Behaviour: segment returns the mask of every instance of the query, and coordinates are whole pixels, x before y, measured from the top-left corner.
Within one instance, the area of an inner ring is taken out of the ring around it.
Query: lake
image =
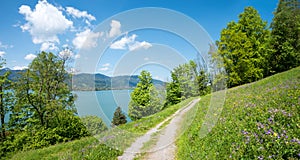
[[[107,126],[110,126],[113,116],[115,109],[119,106],[120,106],[127,117],[127,121],[130,121],[130,117],[129,119],[127,115],[129,100],[130,102],[130,94],[133,90],[106,90],[104,91],[76,91],[72,92],[75,93],[78,97],[75,103],[79,116],[94,115],[101,117],[104,122],[105,122]]]
[[[106,90],[104,91],[76,91],[72,92],[75,93],[78,97],[75,103],[79,116],[94,115],[101,117],[107,126],[110,126],[113,116],[115,109],[119,106],[120,106],[127,117],[127,122],[131,121],[127,114],[129,101],[130,101],[130,94],[133,90]],[[8,113],[5,117],[5,122],[8,122],[9,118],[9,114]],[[0,125],[1,127],[1,123],[0,121]]]

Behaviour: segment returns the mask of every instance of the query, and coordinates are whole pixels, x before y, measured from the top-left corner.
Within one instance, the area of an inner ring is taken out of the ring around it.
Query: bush
[[[81,118],[82,122],[87,129],[87,130],[91,135],[95,135],[99,134],[104,131],[108,129],[106,125],[104,123],[100,117],[96,116],[86,116]]]

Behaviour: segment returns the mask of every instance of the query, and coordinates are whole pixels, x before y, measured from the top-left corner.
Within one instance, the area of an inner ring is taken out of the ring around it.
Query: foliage
[[[7,71],[2,75],[0,77],[0,126],[1,126],[0,130],[1,132],[0,137],[0,141],[1,141],[6,139],[6,132],[7,128],[6,126],[5,117],[7,114],[9,110],[9,107],[12,106],[13,102],[11,89],[12,87],[12,83],[8,78],[11,72]],[[0,68],[2,68],[5,63],[5,62],[0,56]]]
[[[208,84],[209,80],[207,75],[203,69],[198,69],[199,67],[194,61],[190,61],[189,63],[184,64],[177,66],[179,67],[174,68],[171,74],[172,81],[171,82],[167,84],[167,94],[166,99],[165,106],[176,104],[182,100],[192,97],[200,95],[204,95],[208,93],[209,89]]]
[[[58,144],[53,146],[41,149],[35,150],[31,150],[24,152],[20,152],[16,154],[9,157],[9,159],[14,160],[18,160],[20,159],[25,160],[29,160],[52,159],[69,159],[80,160],[84,159],[89,160],[113,160],[117,158],[117,156],[121,155],[121,151],[119,151],[115,149],[109,147],[104,144],[99,144],[98,140],[93,137],[86,137],[88,138],[83,138],[79,140],[76,140],[71,142]]]
[[[300,65],[300,5],[298,0],[279,0],[279,3],[275,12],[274,11],[274,16],[273,20],[271,24],[271,37],[269,45],[270,47],[270,55],[269,57],[270,61],[270,65],[272,72],[278,73],[295,67]]]
[[[180,87],[180,84],[178,78],[175,74],[176,73],[171,72],[172,82],[168,83],[166,88],[167,92],[166,97],[166,101],[165,106],[173,105],[179,103],[182,99],[182,91]]]
[[[300,90],[300,67],[270,77],[254,83],[233,88],[227,91],[225,103],[220,117],[215,117],[219,120],[209,134],[204,137],[200,136],[200,128],[205,125],[204,121],[211,99],[211,95],[203,97],[199,103],[196,116],[191,126],[177,142],[178,150],[177,155],[178,159],[265,159],[299,159],[300,141],[299,118],[300,108],[299,100]],[[214,92],[215,96],[219,93]]]
[[[129,116],[132,120],[136,120],[141,118],[147,116],[151,115],[161,110],[162,106],[162,103],[158,97],[158,92],[154,86],[152,82],[152,77],[150,73],[146,71],[142,71],[139,77],[139,82],[136,87],[131,94],[131,99],[129,103]]]
[[[266,68],[267,57],[266,52],[266,46],[269,35],[269,31],[265,28],[267,23],[263,21],[257,11],[252,7],[246,7],[244,12],[239,15],[239,22],[231,22],[227,24],[227,28],[222,30],[220,39],[217,43],[219,55],[223,58],[224,66],[228,75],[228,86],[231,87],[255,81],[260,79],[264,77],[264,74],[268,68]]]
[[[65,67],[66,60],[58,57],[51,53],[41,52],[32,62],[29,66],[28,70],[24,73],[17,84],[15,89],[17,101],[16,105],[14,109],[14,112],[18,117],[22,112],[28,114],[24,117],[23,126],[30,121],[36,125],[47,127],[55,127],[60,120],[58,114],[65,110],[69,110],[76,113],[74,106],[74,101],[75,97],[70,91],[66,83],[65,82],[67,73]]]
[[[117,109],[115,110],[112,122],[112,125],[119,126],[117,125],[126,124],[127,122],[126,117],[124,113],[122,113],[121,107],[117,107]]]
[[[104,131],[108,129],[107,127],[100,117],[96,116],[85,116],[81,118],[81,120],[84,125],[87,129],[88,131],[91,135],[95,135],[99,134]]]
[[[122,154],[122,151],[117,150],[109,147],[104,144],[101,144],[98,140],[93,137],[87,137],[79,140],[75,140],[71,142],[58,144],[46,148],[34,150],[24,151],[26,152],[20,152],[3,157],[5,159],[23,159],[25,160],[54,159],[104,159],[102,160],[111,159],[115,159]],[[119,128],[127,133],[131,132],[139,134],[145,134],[148,130],[152,128],[161,122],[166,118],[173,114],[179,109],[184,106],[185,106],[195,98],[190,98],[175,105],[169,107],[162,111],[150,116],[141,118],[141,119],[116,127]],[[126,139],[128,144],[132,143],[136,139]],[[125,135],[117,135],[123,137]],[[136,136],[132,138],[137,138]],[[121,142],[124,143],[124,141]]]
[[[42,52],[33,60],[26,72],[23,72],[19,79],[16,83],[14,89],[15,97],[15,105],[10,107],[12,112],[10,119],[9,128],[10,135],[4,143],[5,148],[1,148],[0,154],[6,154],[4,153],[20,150],[35,149],[55,144],[61,142],[77,139],[89,135],[85,127],[81,122],[80,118],[76,114],[76,110],[74,107],[74,102],[75,96],[70,91],[65,81],[67,77],[67,73],[65,69],[66,57],[58,57],[51,53]]]

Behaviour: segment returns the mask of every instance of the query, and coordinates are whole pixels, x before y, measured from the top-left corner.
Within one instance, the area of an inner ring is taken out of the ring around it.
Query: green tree
[[[2,75],[0,75],[0,117],[1,131],[1,135],[2,139],[5,139],[6,137],[6,128],[5,117],[7,114],[9,110],[9,108],[12,104],[13,102],[11,89],[12,87],[12,83],[8,78],[9,74],[10,76],[10,71],[4,71],[6,72]],[[1,57],[0,62],[0,68],[2,68],[5,63],[3,59]]]
[[[124,113],[122,112],[121,107],[117,107],[114,113],[113,119],[112,121],[112,125],[118,126],[119,125],[127,123],[126,117]]]
[[[14,86],[14,93],[16,98],[16,102],[12,109],[12,114],[10,118],[10,127],[13,131],[10,139],[6,141],[7,146],[3,149],[4,153],[13,151],[40,148],[58,143],[76,139],[88,135],[86,128],[81,121],[77,114],[74,104],[75,97],[71,92],[66,82],[69,75],[64,68],[69,57],[61,57],[57,56],[52,53],[41,52],[29,65],[27,70],[23,72]]]
[[[158,92],[153,84],[151,74],[147,71],[142,71],[140,75],[139,76],[139,82],[136,87],[131,94],[131,99],[129,105],[129,116],[132,120],[136,120],[141,118],[147,116],[151,115],[161,110],[162,108],[162,103],[160,99],[158,97]]]
[[[300,65],[300,4],[299,0],[279,0],[279,2],[275,12],[274,11],[274,16],[273,20],[271,24],[271,29],[270,49],[270,53],[271,53],[269,57],[270,61],[270,66],[273,72],[278,73],[276,72],[281,72],[295,67]]]
[[[258,12],[252,7],[246,7],[243,13],[240,14],[238,22],[231,22],[227,24],[227,28],[222,30],[220,39],[217,43],[218,48],[218,52],[223,59],[225,69],[228,75],[228,87],[231,87],[255,81],[264,77],[264,73],[269,69],[266,67],[267,61],[266,46],[269,36],[269,32],[266,27],[267,23],[262,20]]]
[[[182,95],[182,91],[180,87],[180,84],[178,78],[175,74],[176,73],[171,72],[171,76],[172,80],[171,82],[167,84],[166,88],[167,92],[166,97],[166,101],[165,106],[168,106],[179,103],[181,101]]]
[[[208,77],[203,69],[201,70],[200,71],[198,77],[197,75],[197,79],[199,94],[201,96],[203,96],[209,93],[210,89],[209,91],[208,83],[209,83]]]
[[[47,128],[50,127],[55,127],[61,121],[61,117],[56,115],[61,114],[65,110],[70,110],[74,114],[76,113],[76,109],[74,107],[74,103],[75,97],[70,91],[69,87],[65,82],[68,76],[68,75],[65,69],[66,59],[62,59],[52,53],[41,52],[32,62],[29,66],[25,73],[23,73],[19,81],[16,85],[15,89],[17,100],[16,107],[15,109],[24,113],[25,111],[26,115],[25,121],[30,122]]]
[[[199,91],[197,85],[197,78],[196,63],[193,61],[189,61],[191,62],[187,63],[177,66],[179,67],[174,68],[172,72],[177,78],[179,82],[180,87],[180,91],[182,91],[182,92],[181,96],[182,100],[187,99],[187,98],[199,95]]]
[[[187,63],[177,66],[179,67],[174,68],[171,74],[172,81],[171,82],[167,84],[167,94],[166,98],[165,107],[171,105],[179,103],[180,101],[190,97],[202,95],[204,95],[208,93],[208,87],[209,81],[207,75],[204,70],[199,67],[198,66],[195,62],[196,61],[189,61],[189,63]]]

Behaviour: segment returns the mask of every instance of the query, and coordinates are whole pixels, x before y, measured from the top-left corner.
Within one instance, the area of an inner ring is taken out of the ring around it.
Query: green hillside
[[[300,144],[300,83],[300,67],[275,75],[257,82],[233,88],[228,90],[226,96],[226,101],[221,115],[216,125],[206,137],[200,139],[199,132],[209,105],[211,95],[203,97],[198,105],[197,113],[193,122],[183,135],[176,142],[178,147],[177,156],[178,159],[257,159],[262,158],[266,159],[269,157],[275,159],[299,158]],[[94,137],[83,138],[83,139],[57,145],[42,149],[21,152],[6,158],[13,159],[105,159],[115,159],[123,152],[108,147],[104,144],[100,144]],[[170,107],[154,115],[120,126],[124,130],[139,134],[143,134],[150,129],[193,99],[189,99],[181,103]],[[127,139],[125,146],[133,142],[133,139]]]
[[[300,159],[300,67],[281,73],[257,82],[233,88],[228,90],[224,107],[221,115],[216,125],[207,136],[200,138],[199,132],[209,105],[211,96],[207,96],[203,97],[198,105],[198,112],[191,126],[177,142],[178,149],[177,158],[186,160],[187,159]]]

